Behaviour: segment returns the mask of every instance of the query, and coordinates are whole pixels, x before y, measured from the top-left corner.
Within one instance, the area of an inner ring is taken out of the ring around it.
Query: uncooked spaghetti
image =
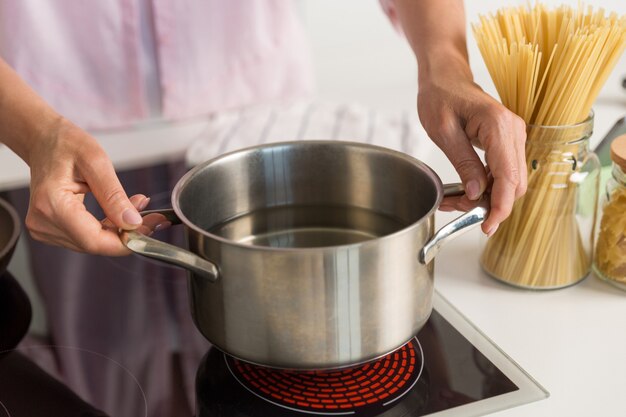
[[[495,14],[480,17],[480,22],[473,27],[478,46],[503,104],[524,119],[528,125],[526,155],[529,166],[527,194],[516,202],[511,215],[487,242],[481,260],[483,267],[494,276],[520,286],[538,288],[555,288],[572,284],[583,278],[590,270],[592,251],[589,243],[582,238],[576,218],[580,190],[572,180],[572,174],[584,169],[577,159],[581,149],[580,140],[591,133],[591,123],[587,122],[593,102],[626,46],[626,17],[590,8],[563,6],[553,9],[538,5],[499,9]],[[571,159],[564,160],[563,155],[571,155]]]

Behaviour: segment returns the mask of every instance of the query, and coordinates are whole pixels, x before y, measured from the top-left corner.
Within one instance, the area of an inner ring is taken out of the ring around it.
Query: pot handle
[[[444,244],[479,225],[484,222],[489,212],[489,203],[488,199],[481,198],[476,207],[447,224],[437,231],[434,235],[424,246],[419,253],[418,258],[419,262],[423,264],[427,264],[431,262]],[[464,189],[462,183],[444,184],[444,197],[459,196],[464,194]]]
[[[132,251],[140,255],[185,268],[196,274],[205,278],[212,282],[218,281],[219,273],[217,266],[213,263],[189,251],[170,244],[155,239],[133,230],[120,230],[120,238],[122,243]],[[155,214],[162,216],[173,225],[182,223],[172,208],[162,210],[149,210],[140,212],[140,216],[144,217]]]

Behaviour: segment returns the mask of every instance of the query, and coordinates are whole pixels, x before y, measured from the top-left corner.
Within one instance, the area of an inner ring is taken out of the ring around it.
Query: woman
[[[182,2],[175,0],[119,0],[103,2],[61,1],[44,3],[31,1],[0,3],[0,52],[9,64],[0,63],[0,139],[28,163],[31,169],[30,200],[18,195],[13,199],[26,213],[26,224],[33,238],[48,245],[32,242],[34,274],[43,296],[53,343],[83,350],[55,349],[65,380],[86,398],[113,415],[141,415],[143,404],[127,394],[137,386],[122,370],[88,360],[85,351],[95,351],[120,363],[135,376],[145,392],[150,416],[191,414],[195,366],[208,346],[192,325],[187,310],[185,282],[179,271],[158,267],[133,257],[124,258],[124,270],[112,268],[109,258],[94,255],[116,256],[129,254],[118,238],[116,228],[136,229],[141,221],[138,211],[146,207],[155,187],[173,182],[181,175],[177,167],[163,166],[117,174],[97,141],[82,129],[128,126],[151,117],[174,120],[306,93],[311,88],[310,73],[302,35],[290,3],[283,0]],[[482,230],[490,235],[509,214],[514,200],[525,192],[524,123],[474,84],[467,60],[464,13],[461,0],[383,1],[384,10],[402,29],[416,56],[419,68],[418,113],[427,132],[453,163],[466,187],[468,199],[477,200],[488,187],[487,173],[471,144],[483,146],[493,180],[491,191],[492,210]],[[188,396],[187,410],[174,409],[176,393]],[[98,204],[107,219],[99,221]],[[84,197],[90,192],[96,198],[90,202]],[[171,381],[184,380],[182,387]]]

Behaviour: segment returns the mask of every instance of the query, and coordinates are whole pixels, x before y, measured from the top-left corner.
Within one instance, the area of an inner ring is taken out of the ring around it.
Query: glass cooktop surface
[[[195,387],[189,386],[191,404],[195,403],[195,410],[184,410],[175,402],[167,413],[152,406],[165,391],[156,391],[140,381],[155,371],[151,366],[145,367],[146,376],[125,366],[133,363],[123,359],[123,355],[132,355],[135,350],[123,351],[122,359],[115,359],[91,349],[66,346],[54,346],[57,352],[73,353],[80,361],[94,370],[89,379],[71,387],[35,363],[35,354],[50,346],[24,346],[17,351],[9,347],[20,339],[18,334],[11,343],[11,331],[19,321],[16,313],[23,310],[30,315],[30,309],[12,308],[12,312],[2,315],[11,318],[12,326],[0,331],[1,340],[10,344],[0,349],[0,417],[46,417],[130,416],[260,417],[353,416],[357,417],[478,416],[545,398],[548,393],[439,294],[435,293],[434,310],[428,322],[415,338],[399,349],[373,362],[341,370],[296,372],[260,367],[230,357],[211,346],[202,359],[190,364],[196,375]],[[115,380],[117,401],[90,402],[88,388],[104,379]],[[119,401],[132,403],[134,411],[119,413],[105,411],[116,406],[127,410]],[[6,296],[11,293],[12,278],[6,275],[0,282],[9,288],[1,292]],[[1,305],[6,308],[12,304],[5,301]],[[186,395],[180,386],[182,398]]]
[[[549,393],[535,381],[442,297],[436,293],[433,312],[426,325],[415,338],[401,348],[382,358],[364,365],[332,372],[312,371],[302,372],[277,370],[258,366],[234,359],[213,348],[208,351],[198,370],[196,392],[198,417],[241,417],[274,416],[279,417],[320,415],[325,416],[401,417],[420,416],[478,416],[545,398]]]

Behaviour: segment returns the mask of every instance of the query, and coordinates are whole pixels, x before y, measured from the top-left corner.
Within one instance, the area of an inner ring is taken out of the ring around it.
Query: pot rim
[[[310,140],[286,141],[276,142],[246,147],[220,155],[195,166],[181,177],[174,187],[171,198],[173,210],[185,226],[202,235],[220,242],[220,243],[233,246],[247,250],[277,252],[322,252],[353,249],[364,247],[392,239],[416,229],[436,212],[443,198],[443,183],[435,171],[425,163],[405,153],[381,146],[358,142],[338,140]],[[427,213],[411,224],[395,232],[376,238],[370,239],[360,242],[348,244],[316,247],[275,247],[255,245],[234,241],[209,232],[199,227],[189,220],[182,211],[178,202],[182,191],[198,172],[208,166],[240,154],[257,150],[281,146],[303,146],[311,144],[329,144],[361,148],[386,153],[398,158],[405,160],[424,172],[433,182],[437,192],[435,204],[431,207]]]

